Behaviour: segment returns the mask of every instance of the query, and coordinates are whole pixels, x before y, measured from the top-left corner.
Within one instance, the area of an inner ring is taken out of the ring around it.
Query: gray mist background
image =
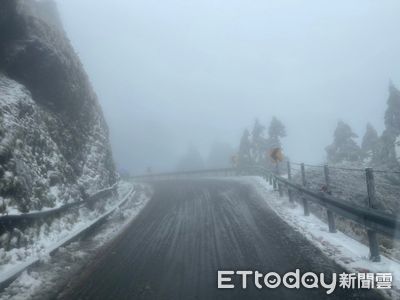
[[[363,136],[366,122],[370,121],[380,133],[383,128],[383,116],[386,106],[389,78],[400,87],[400,1],[354,0],[323,1],[241,0],[58,0],[60,13],[66,30],[88,73],[97,93],[110,128],[114,156],[118,166],[140,174],[150,165],[155,172],[175,169],[178,159],[190,144],[195,144],[206,158],[212,143],[217,140],[237,146],[244,127],[252,127],[255,117],[267,125],[274,114],[286,125],[288,136],[284,141],[285,152],[292,160],[318,164],[325,159],[324,147],[331,143],[334,129],[339,119],[349,123],[357,134]]]

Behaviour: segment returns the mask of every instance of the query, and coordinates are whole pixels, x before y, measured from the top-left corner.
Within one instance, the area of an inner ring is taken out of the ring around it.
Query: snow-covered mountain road
[[[284,273],[298,269],[302,272],[324,273],[329,283],[332,272],[341,273],[345,271],[326,257],[299,233],[295,231],[279,218],[257,194],[250,185],[236,181],[212,179],[154,181],[154,195],[145,208],[118,238],[97,256],[95,260],[58,295],[62,299],[327,299],[381,299],[378,294],[372,291],[337,288],[329,297],[324,288],[314,289],[291,289],[281,286],[275,290],[264,287],[260,290],[255,287],[253,276],[248,278],[247,290],[241,288],[241,276],[232,276],[236,289],[217,289],[217,270],[249,270],[263,273],[278,272],[282,277]]]

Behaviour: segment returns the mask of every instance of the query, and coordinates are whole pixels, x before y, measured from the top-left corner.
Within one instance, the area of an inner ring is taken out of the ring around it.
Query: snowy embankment
[[[54,141],[54,136],[64,136],[63,132],[55,135],[54,128],[60,126],[65,129],[64,125],[58,124],[59,120],[35,102],[26,87],[0,73],[0,211],[0,215],[15,215],[53,211],[75,202],[86,201],[85,196],[91,195],[115,182],[115,172],[104,167],[110,153],[104,150],[108,148],[108,139],[99,126],[97,121],[86,135],[87,139],[82,145],[73,145],[66,136],[64,143]],[[62,147],[78,148],[83,146],[82,155],[76,154],[72,157],[80,157],[81,171],[77,172],[73,169],[74,164],[66,159],[65,152],[60,151]]]
[[[369,259],[369,248],[365,245],[353,239],[339,231],[335,233],[330,233],[328,229],[328,225],[312,214],[309,216],[304,216],[303,208],[297,203],[291,205],[287,197],[280,198],[270,185],[262,177],[242,177],[240,180],[252,185],[258,193],[277,214],[289,225],[302,234],[311,242],[320,249],[323,253],[343,267],[349,272],[376,273],[380,272],[393,274],[393,289],[384,291],[386,296],[392,299],[400,299],[400,263],[387,257],[382,256],[381,262],[371,262]]]
[[[2,262],[0,266],[0,287],[6,283],[15,278],[28,267],[35,264],[40,261],[48,259],[49,255],[59,248],[65,245],[81,234],[85,232],[93,226],[103,220],[116,211],[128,201],[134,197],[136,192],[131,184],[127,183],[121,183],[118,187],[118,192],[119,198],[110,198],[106,203],[102,210],[89,210],[86,208],[79,209],[79,215],[73,222],[68,218],[62,218],[55,220],[51,226],[51,230],[47,230],[46,233],[40,235],[38,240],[34,243],[25,248],[15,248],[8,251],[0,248],[0,257]],[[146,201],[141,201],[133,205],[134,209],[128,209],[125,213],[131,216],[136,215],[141,208],[145,205]],[[23,274],[19,280],[23,282],[22,278],[28,274]]]

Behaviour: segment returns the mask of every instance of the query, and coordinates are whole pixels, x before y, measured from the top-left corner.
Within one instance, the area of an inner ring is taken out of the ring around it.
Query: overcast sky
[[[191,143],[197,146],[205,157],[213,141],[218,140],[237,146],[244,127],[251,127],[256,117],[266,125],[275,114],[286,126],[288,135],[284,142],[285,153],[294,161],[313,163],[323,162],[325,158],[324,148],[332,141],[332,135],[338,120],[348,122],[357,134],[362,135],[368,120],[381,132],[383,128],[383,116],[386,106],[389,78],[400,87],[400,1],[356,0],[322,1],[245,0],[59,0],[59,9],[68,35],[83,63],[97,93],[110,128],[115,160],[119,166],[140,174],[149,165],[155,170],[175,169],[177,159]]]

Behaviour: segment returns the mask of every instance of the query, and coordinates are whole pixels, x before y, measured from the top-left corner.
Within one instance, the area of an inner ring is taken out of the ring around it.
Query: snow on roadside
[[[118,233],[123,231],[129,224],[139,213],[145,206],[149,200],[150,196],[144,192],[140,192],[137,196],[137,198],[134,202],[118,208],[116,209],[111,218],[111,226],[107,226],[98,234],[93,237],[94,240],[101,244],[103,244],[115,237]],[[143,186],[140,187],[143,188]]]
[[[369,259],[369,248],[365,245],[349,237],[341,232],[333,233],[329,233],[328,225],[312,214],[308,217],[304,216],[303,209],[301,205],[297,203],[291,205],[287,197],[280,198],[268,183],[263,178],[256,176],[250,176],[237,179],[253,186],[258,193],[277,214],[289,225],[302,234],[311,242],[316,246],[323,251],[323,253],[350,272],[360,272],[365,273],[369,272],[376,273],[380,272],[393,274],[393,288],[390,290],[379,290],[391,299],[400,299],[400,263],[381,255],[381,262],[371,262]]]
[[[150,198],[144,187],[140,185],[135,185],[135,189],[136,193],[129,200],[119,207],[107,218],[107,222],[101,225],[94,235],[88,238],[89,241],[78,241],[59,248],[57,252],[51,256],[47,254],[42,256],[39,265],[34,267],[29,271],[25,271],[8,287],[0,295],[0,300],[11,299],[17,300],[28,299],[48,299],[50,294],[58,290],[57,284],[64,284],[66,278],[73,276],[73,272],[78,272],[81,267],[87,262],[89,256],[106,243],[111,240],[129,224],[139,213],[145,206]],[[125,197],[132,187],[131,184],[124,183],[119,188],[119,192],[121,196],[117,204],[114,203],[113,209],[123,201]]]
[[[1,260],[0,267],[0,282],[11,276],[13,274],[29,265],[39,258],[40,259],[47,256],[49,251],[70,238],[94,222],[101,216],[101,212],[96,210],[91,211],[86,208],[80,208],[77,217],[67,214],[60,218],[53,221],[50,225],[44,224],[40,229],[39,235],[34,237],[35,242],[25,247],[11,249],[7,251],[4,249],[0,249],[0,256]],[[118,188],[119,195],[123,197],[127,195],[132,186],[131,184],[121,183]],[[105,207],[105,211],[109,211],[118,200],[110,198],[106,203]],[[34,227],[32,230],[35,231]]]
[[[21,291],[22,289],[26,292],[25,293],[26,296],[32,294],[42,283],[39,273],[35,272],[31,272],[29,273],[25,270],[20,276],[18,279],[21,285]],[[25,297],[23,294],[16,294],[12,299],[15,300],[21,300],[26,299],[29,297]],[[6,299],[10,299],[12,298],[7,297],[9,298],[4,298]],[[1,299],[3,299],[2,296]]]

